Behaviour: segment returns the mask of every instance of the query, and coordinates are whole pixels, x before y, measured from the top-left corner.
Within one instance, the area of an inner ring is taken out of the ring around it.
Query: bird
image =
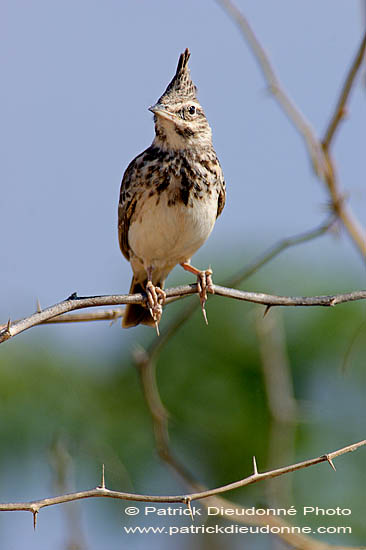
[[[180,55],[175,75],[162,95],[150,109],[154,116],[155,136],[151,145],[132,160],[125,171],[122,179],[118,209],[118,232],[120,249],[131,265],[133,273],[130,294],[141,293],[146,295],[146,304],[127,304],[121,325],[126,328],[141,324],[155,327],[159,335],[159,325],[166,296],[163,290],[165,279],[175,266],[179,264],[187,271],[195,275],[203,314],[207,324],[205,305],[208,292],[214,293],[211,269],[201,270],[191,265],[191,257],[206,241],[225,205],[226,191],[222,169],[212,144],[212,131],[197,97],[197,89],[192,81],[188,64],[190,53],[188,48]]]

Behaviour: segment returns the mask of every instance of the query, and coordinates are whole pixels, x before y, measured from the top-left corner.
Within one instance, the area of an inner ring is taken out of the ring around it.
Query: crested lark
[[[186,270],[196,275],[203,313],[207,323],[204,306],[207,298],[207,290],[212,293],[211,269],[201,271],[190,264],[191,257],[205,242],[225,204],[225,184],[223,174],[212,144],[211,129],[196,95],[196,88],[191,79],[188,64],[190,53],[188,49],[180,56],[175,75],[164,93],[155,105],[148,109],[154,113],[155,137],[151,146],[133,160],[125,171],[121,186],[118,216],[119,242],[122,253],[131,263],[133,276],[130,293],[147,293],[147,306],[133,304],[127,305],[123,320],[123,328],[143,324],[158,327],[165,298],[163,288],[166,277],[178,263]]]

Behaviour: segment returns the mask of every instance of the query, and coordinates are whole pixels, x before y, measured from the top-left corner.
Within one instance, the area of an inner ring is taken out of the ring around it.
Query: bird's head
[[[154,113],[155,130],[156,134],[155,143],[160,147],[166,149],[172,149],[176,150],[210,146],[212,137],[211,130],[202,108],[196,96],[196,88],[191,79],[188,64],[190,53],[187,48],[180,56],[177,68],[176,73],[166,90],[155,105],[148,109]]]

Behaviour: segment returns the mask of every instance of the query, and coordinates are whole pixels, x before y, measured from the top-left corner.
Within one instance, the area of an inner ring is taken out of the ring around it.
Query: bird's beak
[[[164,105],[160,103],[158,103],[154,105],[147,109],[156,115],[169,120],[173,120],[175,119],[175,115],[168,110],[167,106]]]

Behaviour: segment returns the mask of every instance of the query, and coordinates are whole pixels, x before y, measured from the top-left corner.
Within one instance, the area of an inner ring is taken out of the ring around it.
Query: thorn
[[[206,324],[208,327],[208,321],[206,312],[205,307],[203,304],[202,309],[202,313]]]
[[[66,301],[69,300],[73,300],[78,298],[77,293],[78,292],[73,292],[67,299],[66,297]]]
[[[43,310],[41,310],[41,306],[40,303],[39,298],[37,298],[36,303],[36,309],[37,313],[39,313]]]
[[[253,456],[253,468],[255,477],[257,474],[258,476],[258,472],[256,460],[255,456]]]
[[[190,497],[185,497],[184,502],[186,505],[189,511],[189,512],[192,522],[194,522],[194,518],[191,506],[191,501]]]
[[[331,467],[332,467],[333,470],[336,471],[336,469],[333,462],[331,457],[328,455],[326,455],[326,459]]]
[[[6,332],[10,333],[11,321],[11,320],[9,317],[6,328]]]
[[[105,466],[106,465],[102,464],[102,470],[101,481],[100,488],[104,489],[106,488],[105,485]]]
[[[35,531],[37,523],[37,518],[38,510],[35,510],[31,513],[33,513],[33,527]]]
[[[263,317],[264,318],[265,318],[269,311],[272,306],[271,305],[267,305],[264,312]]]

